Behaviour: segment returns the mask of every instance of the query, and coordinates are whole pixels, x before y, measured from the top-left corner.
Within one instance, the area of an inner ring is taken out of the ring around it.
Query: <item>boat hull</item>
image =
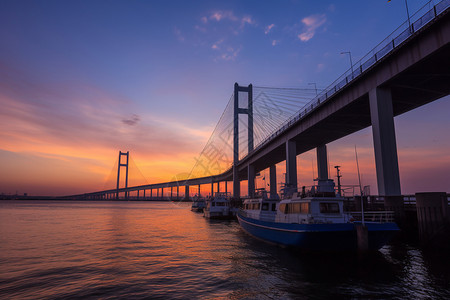
[[[204,210],[204,214],[205,218],[210,219],[221,219],[223,220],[230,219],[232,218],[229,213],[223,212],[213,212],[206,210]]]
[[[262,240],[281,245],[310,250],[340,251],[357,250],[356,223],[311,224],[295,224],[271,222],[263,221],[250,218],[238,214],[238,220],[242,228],[249,234]],[[392,236],[399,229],[395,223],[365,223],[368,229],[369,249],[377,250],[387,243]]]

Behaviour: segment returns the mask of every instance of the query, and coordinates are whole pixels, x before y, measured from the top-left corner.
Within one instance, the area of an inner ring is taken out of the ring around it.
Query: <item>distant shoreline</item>
[[[0,201],[23,200],[31,201],[34,200],[41,200],[64,201],[119,201],[126,202],[124,201],[146,202],[150,201],[155,202],[170,202],[172,201],[168,199],[112,199],[100,199],[96,200],[79,198],[73,198],[66,196],[34,196],[14,195],[0,195]],[[172,202],[193,202],[191,201],[173,200]]]

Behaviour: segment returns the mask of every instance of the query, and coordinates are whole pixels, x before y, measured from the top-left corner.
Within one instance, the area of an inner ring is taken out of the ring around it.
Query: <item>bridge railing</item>
[[[255,150],[263,146],[280,134],[299,120],[303,118],[335,94],[372,67],[378,62],[396,49],[406,41],[416,32],[446,11],[450,6],[450,0],[443,0],[433,6],[434,1],[430,1],[417,11],[407,20],[368,53],[359,60],[348,70],[332,83],[284,123],[266,139],[257,145],[256,144]]]

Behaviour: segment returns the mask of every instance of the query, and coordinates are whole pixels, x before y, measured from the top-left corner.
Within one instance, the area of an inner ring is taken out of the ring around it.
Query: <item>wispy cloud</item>
[[[244,16],[241,20],[241,27],[243,27],[247,24],[252,25],[256,25],[256,21],[250,16],[246,15],[248,16]]]
[[[140,120],[140,117],[137,115],[135,114],[134,113],[130,119],[123,119],[122,122],[123,123],[127,125],[132,126],[136,125]]]
[[[174,29],[174,33],[178,41],[179,41],[183,42],[185,39],[183,35],[182,34],[181,30],[179,28],[175,27]]]
[[[219,50],[220,49],[220,45],[222,44],[224,40],[222,39],[214,43],[211,47],[211,48],[215,50]]]
[[[246,28],[258,26],[257,21],[250,15],[239,15],[230,10],[216,10],[218,11],[213,11],[199,19],[199,23],[195,25],[195,29],[199,32],[201,32],[201,42],[198,44],[207,45],[213,51],[215,51],[214,60],[233,61],[238,57],[242,47],[242,43],[235,37],[239,36],[245,32]],[[220,40],[217,39],[219,35]]]
[[[325,64],[321,63],[320,62],[317,66],[317,71],[320,72],[325,68]]]
[[[222,60],[231,61],[235,60],[241,50],[241,47],[240,47],[236,49],[232,47],[228,47],[226,50],[226,52],[222,53],[222,55],[220,57]]]
[[[215,11],[217,12],[213,12],[207,19],[206,17],[206,22],[209,18],[209,20],[213,20],[219,22],[222,20],[225,20],[238,21],[238,18],[234,15],[232,11]],[[202,20],[205,21],[205,17],[203,17]]]
[[[269,32],[275,27],[275,24],[271,24],[267,26],[266,25],[265,31],[264,31],[266,35],[270,33]]]
[[[302,33],[298,35],[299,39],[304,42],[308,41],[313,38],[318,28],[325,24],[326,20],[327,20],[325,15],[323,14],[320,15],[316,14],[317,15],[313,15],[303,18],[301,22],[304,24],[304,29]]]

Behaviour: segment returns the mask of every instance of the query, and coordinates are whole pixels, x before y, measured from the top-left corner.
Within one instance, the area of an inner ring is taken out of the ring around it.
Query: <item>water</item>
[[[351,298],[394,299],[450,299],[450,270],[449,253],[437,252],[427,256],[418,248],[401,243],[383,248],[375,254],[367,255],[323,253],[319,254],[299,253],[256,240],[243,233],[236,221],[210,221],[203,219],[202,214],[190,212],[188,204],[175,204],[164,202],[108,202],[0,201],[0,299],[84,299],[89,298],[102,299],[297,299]]]

